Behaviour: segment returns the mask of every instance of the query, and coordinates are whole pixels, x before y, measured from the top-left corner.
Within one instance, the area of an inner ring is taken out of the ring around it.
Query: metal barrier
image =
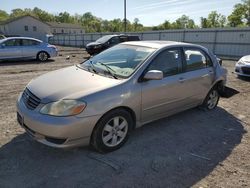
[[[220,29],[196,29],[174,30],[155,31],[143,32],[128,32],[125,34],[133,35],[137,35],[142,40],[168,40],[175,41],[192,43],[199,44],[206,47],[212,51],[218,56],[233,58],[238,58],[245,55],[250,55],[250,28],[224,28]],[[101,37],[105,35],[112,34],[122,34],[120,33],[88,33],[79,35],[69,34],[61,34],[55,35],[50,39],[50,43],[57,45],[68,46],[83,47],[90,42],[94,41]]]

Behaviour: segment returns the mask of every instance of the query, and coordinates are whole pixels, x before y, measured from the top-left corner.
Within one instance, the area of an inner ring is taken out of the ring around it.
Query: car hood
[[[248,55],[243,57],[240,59],[246,63],[250,64],[250,55]]]
[[[39,98],[40,98],[42,103],[46,103],[63,99],[78,99],[85,96],[113,86],[117,85],[123,81],[107,77],[106,77],[92,73],[77,67],[78,66],[73,66],[67,68],[56,70],[43,75],[31,81],[27,86],[30,91]]]
[[[90,42],[92,43],[88,43],[87,46],[87,47],[100,45],[102,43],[96,42]]]

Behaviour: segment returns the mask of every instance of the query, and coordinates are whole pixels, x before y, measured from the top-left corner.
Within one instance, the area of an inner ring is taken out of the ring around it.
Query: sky
[[[184,14],[188,16],[194,20],[196,24],[200,24],[200,17],[206,17],[212,11],[217,11],[217,12],[227,16],[232,12],[234,5],[241,2],[241,0],[173,0],[127,0],[127,18],[132,22],[134,18],[138,18],[143,25],[147,26],[151,26],[158,25],[162,23],[166,20],[173,22]],[[124,19],[124,0],[0,0],[0,9],[4,10],[10,13],[12,9],[19,8],[32,8],[37,7],[41,9],[49,12],[55,14],[66,11],[72,14],[78,13],[79,14],[83,14],[87,12],[91,12],[94,15],[101,18],[110,20],[116,18]]]

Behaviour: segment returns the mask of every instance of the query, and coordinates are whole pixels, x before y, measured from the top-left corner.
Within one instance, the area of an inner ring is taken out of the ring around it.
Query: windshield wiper
[[[91,67],[93,71],[93,72],[97,74],[98,73],[95,69],[95,67],[92,61],[90,60],[89,60]]]
[[[118,79],[116,75],[115,76],[115,71],[109,66],[101,62],[97,62],[100,64],[106,67],[107,72],[108,72],[113,78]],[[112,72],[111,73],[111,71],[112,71]]]

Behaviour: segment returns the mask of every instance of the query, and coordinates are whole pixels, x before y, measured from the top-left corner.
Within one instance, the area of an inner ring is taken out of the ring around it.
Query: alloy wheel
[[[218,90],[213,90],[209,95],[207,103],[207,108],[211,110],[212,109],[216,107],[214,106],[216,106],[219,99],[219,95],[217,91]]]
[[[114,117],[106,123],[103,129],[102,134],[102,140],[105,145],[109,147],[114,147],[120,144],[125,138],[128,132],[128,123],[126,119],[120,116],[115,116],[117,117]]]

